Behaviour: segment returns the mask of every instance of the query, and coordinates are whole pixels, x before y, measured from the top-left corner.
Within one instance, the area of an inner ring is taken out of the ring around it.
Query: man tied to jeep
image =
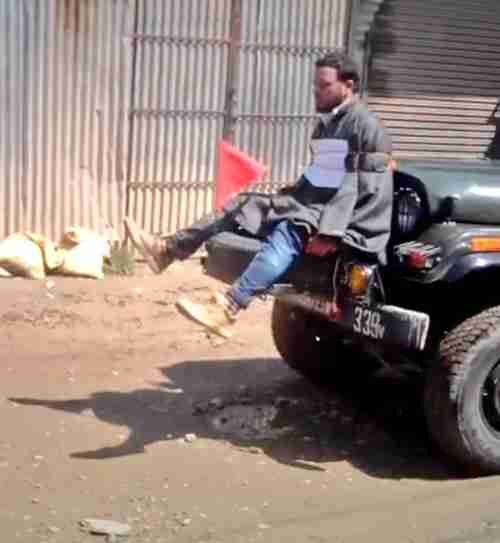
[[[340,244],[363,252],[383,264],[385,260],[385,252],[390,233],[393,193],[390,138],[379,121],[359,98],[360,74],[355,62],[341,51],[335,51],[316,61],[313,86],[315,106],[320,118],[312,136],[311,147],[312,160],[296,183],[272,195],[256,193],[241,193],[227,203],[222,212],[213,212],[192,225],[169,236],[153,236],[142,230],[129,218],[125,219],[126,233],[154,272],[160,273],[174,261],[186,259],[213,236],[223,231],[243,231],[262,240],[261,248],[241,275],[224,294],[216,292],[211,301],[205,304],[196,303],[187,298],[178,299],[177,305],[182,312],[206,328],[224,337],[231,337],[229,328],[236,320],[240,310],[247,308],[254,297],[263,293],[279,280],[304,252],[319,256],[335,253]]]

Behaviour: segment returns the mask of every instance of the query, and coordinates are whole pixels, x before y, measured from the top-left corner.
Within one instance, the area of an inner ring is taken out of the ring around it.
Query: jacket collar
[[[334,118],[338,116],[343,115],[348,112],[351,108],[357,101],[357,96],[353,96],[353,97],[345,101],[328,113],[320,114],[320,118],[324,126],[327,126]]]

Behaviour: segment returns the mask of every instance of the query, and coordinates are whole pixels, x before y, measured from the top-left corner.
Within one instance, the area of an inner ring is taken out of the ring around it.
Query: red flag
[[[215,190],[215,205],[216,209],[220,209],[228,200],[250,183],[257,180],[267,173],[267,168],[263,165],[222,139],[219,144],[218,167],[218,172]]]

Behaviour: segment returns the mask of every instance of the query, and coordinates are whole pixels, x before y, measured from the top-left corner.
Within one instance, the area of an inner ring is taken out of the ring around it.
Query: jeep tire
[[[482,312],[466,320],[454,329],[441,341],[438,359],[433,367],[428,371],[425,394],[425,408],[427,422],[432,436],[443,451],[474,473],[500,473],[500,305]]]
[[[347,350],[344,344],[342,332],[333,325],[320,317],[301,308],[276,299],[273,306],[272,317],[272,333],[275,345],[286,364],[309,379],[316,381],[323,380],[329,376],[339,377],[339,373],[344,373],[349,365],[345,359]],[[342,366],[344,371],[340,370]]]

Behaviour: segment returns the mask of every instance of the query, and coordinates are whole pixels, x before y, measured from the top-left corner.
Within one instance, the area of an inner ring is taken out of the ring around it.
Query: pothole
[[[293,428],[289,426],[273,427],[273,423],[278,415],[279,411],[274,405],[231,405],[223,408],[209,418],[209,420],[214,429],[221,434],[235,436],[242,439],[251,440],[255,440],[276,439],[287,433],[291,432]]]

